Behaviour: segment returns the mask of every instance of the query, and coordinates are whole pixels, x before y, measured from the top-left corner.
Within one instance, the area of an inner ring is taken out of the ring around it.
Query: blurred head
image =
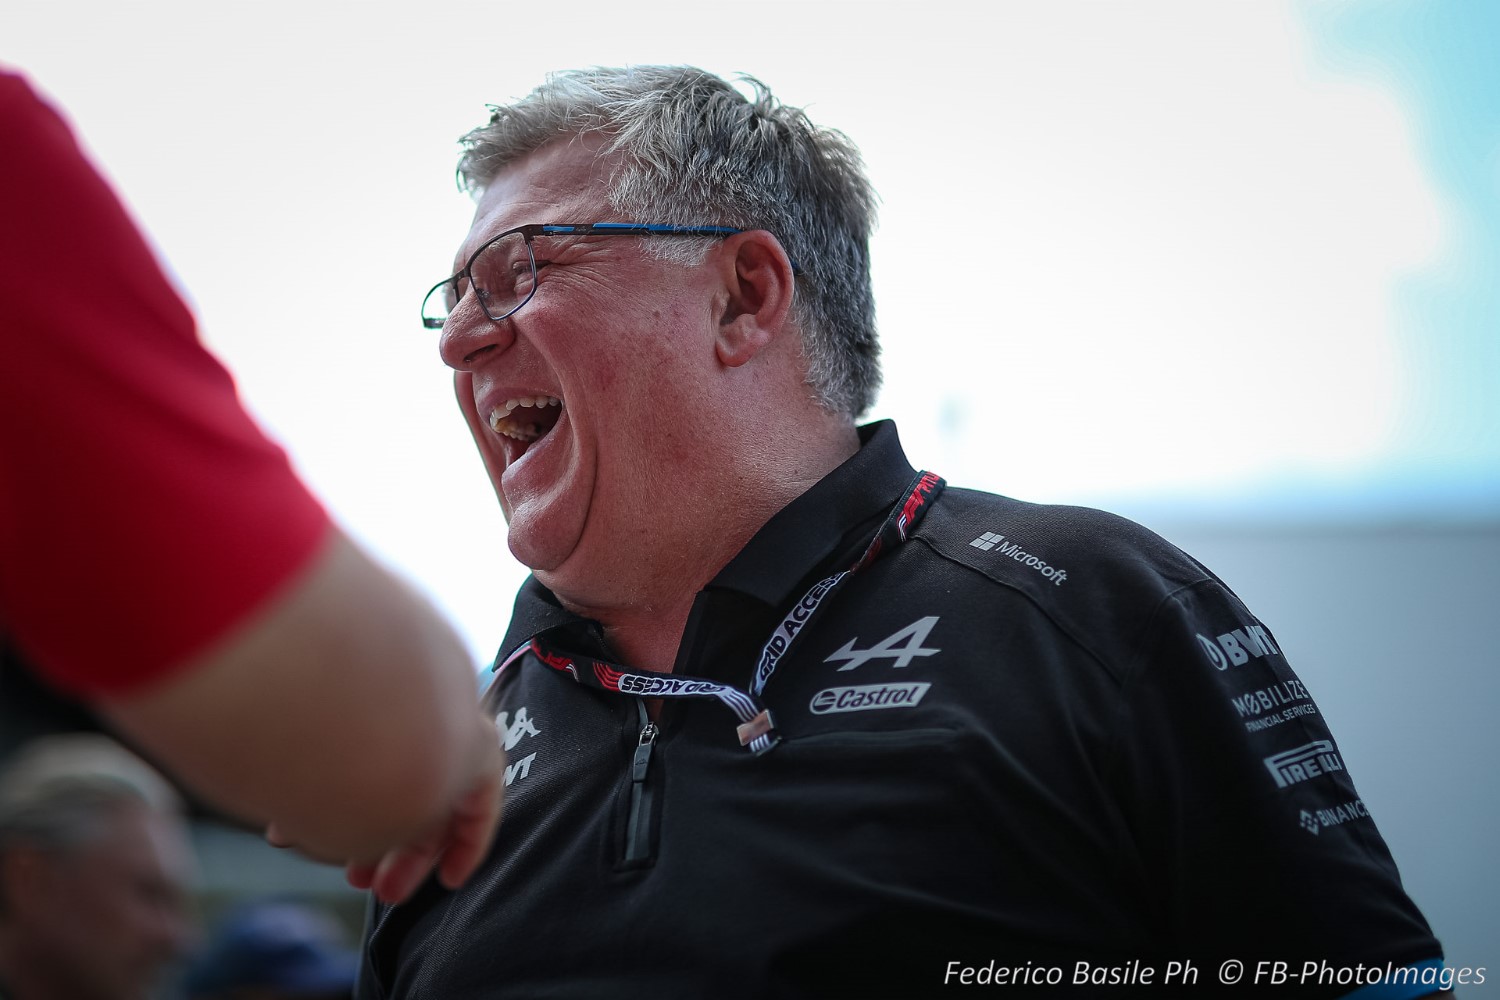
[[[19,753],[0,780],[0,978],[25,997],[67,997],[79,1000],[131,1000],[148,996],[166,968],[192,943],[187,904],[192,859],[177,797],[165,781],[138,759],[101,736],[69,736],[40,739]]]
[[[760,81],[743,76],[749,97],[719,77],[690,66],[642,66],[560,72],[517,103],[493,108],[492,121],[466,135],[459,173],[470,192],[481,193],[500,169],[562,136],[597,136],[599,155],[610,158],[610,170],[598,180],[613,219],[534,219],[538,222],[622,221],[764,229],[775,235],[800,270],[793,314],[804,340],[808,384],[825,407],[856,419],[872,404],[880,379],[867,243],[875,222],[875,199],[856,147],[842,133],[814,125],[801,110],[781,105]],[[663,255],[692,253],[691,243],[661,240],[652,250]]]

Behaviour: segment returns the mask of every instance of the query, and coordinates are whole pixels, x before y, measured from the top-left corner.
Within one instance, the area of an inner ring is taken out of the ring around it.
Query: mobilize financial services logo
[[[997,549],[997,555],[1011,558],[1038,571],[1055,585],[1060,587],[1067,578],[1067,571],[1051,565],[1032,554],[1023,550],[1018,542],[1006,542],[1004,535],[991,532],[985,532],[968,544],[985,552]]]

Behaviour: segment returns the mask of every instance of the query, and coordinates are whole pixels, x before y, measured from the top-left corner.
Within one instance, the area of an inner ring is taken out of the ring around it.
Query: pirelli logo
[[[1264,763],[1275,780],[1278,787],[1283,788],[1327,774],[1345,771],[1345,766],[1330,740],[1320,740],[1265,758]]]

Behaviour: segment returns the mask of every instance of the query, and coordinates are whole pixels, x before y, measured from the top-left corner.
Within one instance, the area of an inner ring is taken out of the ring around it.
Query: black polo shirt
[[[1035,505],[950,486],[935,498],[911,537],[844,582],[803,626],[763,691],[782,741],[761,755],[739,744],[734,714],[714,700],[668,702],[653,725],[638,698],[588,687],[526,650],[509,660],[490,693],[510,758],[505,818],[486,866],[457,893],[429,883],[407,904],[373,910],[359,995],[363,998],[920,996],[987,983],[1052,996],[1155,992],[1186,981],[1196,995],[1219,989],[1222,962],[1245,962],[1244,993],[1339,996],[1366,982],[1353,969],[1440,960],[1441,950],[1408,896],[1319,712],[1270,633],[1210,571],[1141,526],[1096,510]],[[673,674],[748,685],[765,641],[814,583],[855,560],[914,478],[890,423],[862,428],[862,451],[774,517],[695,600]],[[539,637],[551,648],[607,658],[599,626],[569,614],[533,578],[521,589],[501,657]]]

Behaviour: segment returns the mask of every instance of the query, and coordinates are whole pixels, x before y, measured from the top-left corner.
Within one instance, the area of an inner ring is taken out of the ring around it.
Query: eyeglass
[[[499,234],[479,248],[460,271],[431,288],[422,302],[422,323],[426,329],[440,329],[469,288],[473,289],[486,316],[497,323],[524,307],[535,292],[537,269],[532,240],[538,235],[675,236],[724,238],[744,231],[733,227],[598,222],[587,224],[529,224]],[[800,273],[793,262],[793,273]]]

